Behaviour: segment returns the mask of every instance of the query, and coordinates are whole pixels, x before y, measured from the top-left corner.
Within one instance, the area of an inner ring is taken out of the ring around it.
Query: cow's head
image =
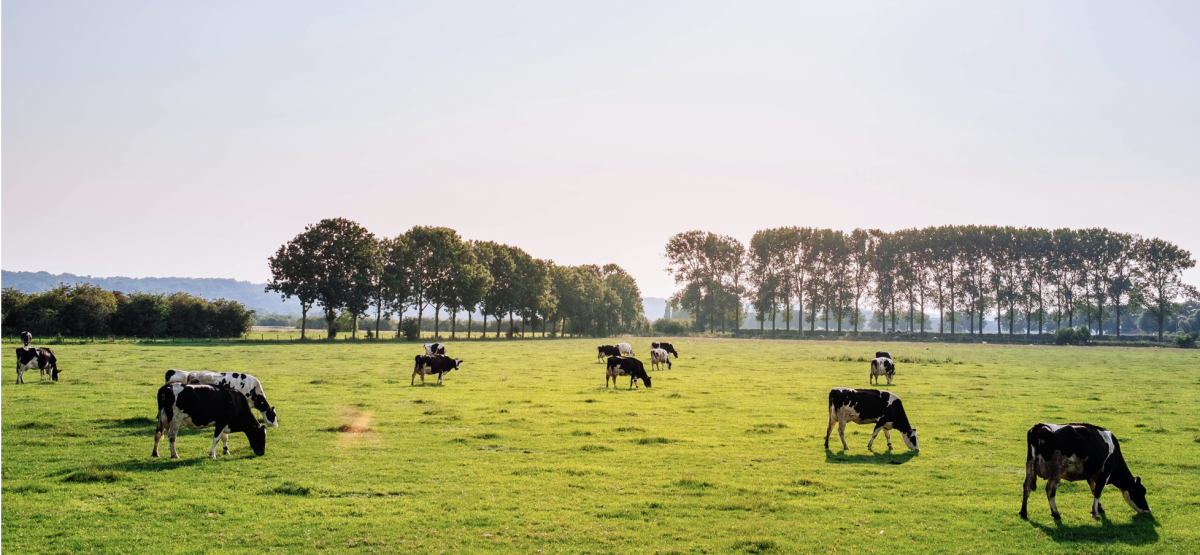
[[[901,436],[905,444],[910,450],[919,451],[917,428],[913,428],[906,432],[901,432]]]
[[[60,370],[55,366],[55,367],[51,369],[51,376],[53,381],[58,381],[59,379]]]
[[[1140,514],[1151,512],[1146,499],[1146,489],[1142,484],[1140,477],[1135,477],[1133,484],[1128,490],[1122,490],[1123,497],[1133,510]]]
[[[649,375],[645,375],[641,378],[647,388],[651,388],[652,387],[651,383],[651,379]]]
[[[276,427],[278,426],[277,415],[275,407],[271,406],[265,411],[263,411],[263,415],[266,422],[269,426]]]
[[[266,428],[261,425],[246,430],[245,433],[252,449],[257,456],[263,456],[265,453],[265,446]]]
[[[32,340],[32,335],[28,331],[24,331],[20,333],[24,346],[29,346]]]
[[[454,370],[458,370],[459,369],[459,365],[466,361],[464,361],[459,359],[453,359],[454,363]]]

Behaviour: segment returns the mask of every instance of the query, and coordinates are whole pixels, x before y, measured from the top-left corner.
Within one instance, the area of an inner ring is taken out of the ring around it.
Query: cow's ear
[[[1140,485],[1141,484],[1141,480],[1140,476],[1136,476],[1134,482],[1135,480],[1135,483]]]

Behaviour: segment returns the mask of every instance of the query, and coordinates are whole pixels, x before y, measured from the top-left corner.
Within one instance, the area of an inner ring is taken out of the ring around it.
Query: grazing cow
[[[424,345],[425,349],[425,355],[445,355],[445,345],[440,343],[430,343]]]
[[[898,431],[907,447],[914,451],[919,451],[917,431],[910,423],[898,396],[884,390],[862,389],[858,390],[844,387],[831,389],[829,396],[829,419],[824,446],[828,449],[830,433],[835,422],[839,423],[839,433],[844,449],[848,449],[844,434],[847,421],[862,424],[877,424],[866,447],[870,450],[877,434],[882,428],[889,449],[893,449],[889,432],[893,429]]]
[[[651,356],[652,368],[653,369],[657,366],[660,371],[663,363],[667,364],[668,370],[671,369],[671,363],[669,354],[666,350],[659,348],[655,348],[650,351]]]
[[[678,353],[672,345],[671,343],[659,342],[652,343],[652,348],[656,349],[660,348],[675,356],[675,358],[680,357]]]
[[[23,343],[25,347],[29,347],[31,343],[32,339],[32,334],[27,331],[23,331],[20,335],[22,339]]]
[[[269,402],[265,395],[261,382],[255,377],[248,374],[236,372],[217,372],[199,371],[189,372],[172,369],[167,371],[165,378],[165,384],[178,383],[193,385],[200,384],[215,385],[231,387],[244,394],[254,408],[261,412],[267,425],[274,427],[278,426],[276,409]]]
[[[606,379],[606,388],[609,387],[609,379],[611,378],[613,386],[616,386],[616,377],[629,375],[631,379],[630,388],[634,388],[638,379],[642,380],[648,388],[652,387],[651,383],[651,379],[645,371],[643,363],[636,358],[615,356],[609,358],[607,362]]]
[[[1075,423],[1063,425],[1039,423],[1027,431],[1027,457],[1022,506],[1019,515],[1027,519],[1027,503],[1030,493],[1035,490],[1038,476],[1046,480],[1046,492],[1052,517],[1057,520],[1061,518],[1054,498],[1060,480],[1077,481],[1086,480],[1094,497],[1091,516],[1098,519],[1104,513],[1100,501],[1102,490],[1110,483],[1119,490],[1130,507],[1139,514],[1151,512],[1146,499],[1146,490],[1140,477],[1134,477],[1122,455],[1117,438],[1104,428],[1084,423]]]
[[[891,386],[895,372],[895,366],[893,361],[889,358],[883,357],[872,359],[869,381],[874,380],[874,384],[878,384],[878,376],[886,376],[887,384]]]
[[[420,375],[423,385],[425,375],[438,374],[438,385],[442,384],[442,375],[453,370],[458,370],[460,365],[463,361],[458,359],[454,359],[440,355],[417,355],[415,358],[415,366],[410,385],[415,385],[415,377]]]
[[[598,351],[597,360],[603,360],[611,356],[620,356],[621,352],[617,346],[613,345],[603,345],[598,347]]]
[[[892,355],[889,353],[891,352],[883,351],[877,351],[875,354],[875,358],[880,358],[880,357],[892,359]]]
[[[249,401],[241,392],[225,386],[203,385],[188,385],[173,383],[161,387],[157,393],[159,430],[165,430],[169,438],[171,458],[179,458],[176,448],[176,437],[180,428],[199,429],[215,427],[212,445],[209,456],[215,459],[217,442],[224,439],[224,454],[229,454],[228,433],[244,432],[254,453],[259,456],[264,456],[266,429],[254,416]],[[163,433],[159,431],[155,435],[153,457],[159,457],[159,444]]]
[[[632,357],[636,356],[633,351],[632,346],[628,343],[618,343],[616,345],[620,352],[620,356]]]
[[[57,367],[57,361],[52,349],[43,347],[39,348],[24,347],[16,349],[17,361],[17,384],[24,384],[23,376],[25,371],[37,367],[39,371],[39,381],[49,374],[53,381],[58,381],[60,371]]]

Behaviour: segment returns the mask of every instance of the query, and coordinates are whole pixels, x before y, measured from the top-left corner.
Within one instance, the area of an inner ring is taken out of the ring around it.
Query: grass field
[[[605,389],[603,365],[593,359],[598,340],[450,342],[448,352],[467,361],[440,386],[407,384],[418,345],[398,343],[158,345],[98,344],[56,346],[63,381],[39,384],[36,371],[16,386],[12,344],[4,344],[2,393],[3,549],[6,553],[122,552],[485,552],[556,553],[1200,553],[1200,350],[886,344],[898,361],[897,382],[888,388],[901,397],[921,437],[921,454],[910,453],[897,436],[893,453],[879,439],[874,454],[865,449],[871,426],[849,425],[847,452],[823,449],[830,387],[867,387],[870,343],[681,340],[674,370],[653,372],[653,389]],[[232,455],[206,459],[211,431],[181,432],[179,461],[151,458],[156,391],[167,368],[249,372],[260,378],[279,413],[280,427],[269,429],[266,456],[254,458],[243,435],[231,436]],[[1033,423],[1086,421],[1113,429],[1133,470],[1146,484],[1153,517],[1135,517],[1114,488],[1104,493],[1108,521],[1090,519],[1087,485],[1064,483],[1058,494],[1062,523],[1052,522],[1041,485],[1030,501],[1030,521],[1017,518],[1024,464],[1024,433]],[[648,339],[635,339],[638,356],[648,361]]]

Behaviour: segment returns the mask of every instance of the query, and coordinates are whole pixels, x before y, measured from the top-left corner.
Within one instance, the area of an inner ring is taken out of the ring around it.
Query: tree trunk
[[[433,334],[434,339],[440,339],[440,312],[442,305],[438,304],[439,305],[435,305],[435,324]]]
[[[375,340],[380,338],[379,334],[380,330],[381,310],[382,300],[377,306],[377,313],[375,335]]]
[[[457,312],[456,309],[451,311],[452,321],[451,339],[457,338],[456,336]]]
[[[301,339],[302,341],[306,339],[306,325],[307,313],[310,307],[302,303],[302,316]]]
[[[507,335],[511,339],[515,333],[514,316],[513,311],[510,311],[509,313],[510,329]]]
[[[358,314],[352,314],[352,320],[351,318],[352,328],[352,339],[356,339],[356,334],[358,327]]]
[[[327,323],[327,339],[331,341],[333,340],[337,333],[335,324],[336,316],[336,312],[330,309],[326,309],[325,316]]]

